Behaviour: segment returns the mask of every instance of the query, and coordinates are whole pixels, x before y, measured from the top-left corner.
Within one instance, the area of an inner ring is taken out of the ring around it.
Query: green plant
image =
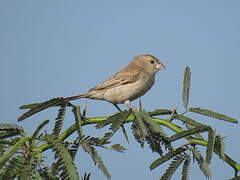
[[[187,113],[195,113],[232,123],[239,123],[236,119],[230,117],[207,109],[199,108],[188,108],[190,85],[190,80],[191,74],[188,66],[184,71],[183,90],[182,96],[184,108],[184,112],[178,114],[177,109],[172,110],[168,109],[159,109],[149,112],[143,109],[141,105],[139,111],[123,111],[107,117],[86,117],[86,109],[81,112],[80,107],[64,100],[64,98],[55,98],[45,102],[25,105],[20,107],[20,109],[30,109],[17,119],[21,121],[41,111],[50,107],[59,107],[58,114],[55,120],[55,125],[51,134],[48,134],[43,131],[44,127],[48,124],[49,120],[41,122],[32,135],[27,135],[23,128],[14,124],[0,123],[0,179],[48,179],[52,180],[57,179],[75,179],[90,180],[90,173],[78,172],[74,162],[77,151],[81,148],[89,154],[94,164],[100,168],[107,179],[111,178],[110,174],[103,162],[97,150],[99,148],[111,149],[120,152],[124,152],[125,148],[119,144],[111,144],[111,137],[127,123],[131,125],[132,132],[137,142],[142,146],[148,144],[153,153],[158,153],[159,157],[150,166],[151,170],[156,168],[168,161],[171,161],[167,169],[160,179],[170,179],[177,169],[182,167],[182,180],[189,180],[189,172],[190,164],[196,162],[206,178],[211,178],[212,174],[208,166],[211,162],[213,153],[214,153],[236,171],[233,180],[238,178],[238,171],[240,171],[240,164],[237,163],[224,152],[224,138],[219,135],[213,128],[187,116]],[[109,130],[101,137],[92,137],[84,135],[82,126],[95,124],[95,128],[100,129],[109,125]],[[74,115],[75,123],[64,131],[62,131],[62,125],[65,118],[65,113],[69,107]],[[52,149],[55,156],[54,162],[50,165],[46,165],[45,161],[44,152],[49,149]],[[173,146],[172,142],[180,139],[185,139],[186,143]],[[161,128],[164,126],[176,133],[170,136]],[[201,146],[206,147],[206,154],[204,157],[198,147]],[[77,138],[71,142],[68,137],[74,133],[77,133]],[[207,133],[207,138],[202,138],[202,133]],[[177,125],[177,121],[183,122],[181,126]]]

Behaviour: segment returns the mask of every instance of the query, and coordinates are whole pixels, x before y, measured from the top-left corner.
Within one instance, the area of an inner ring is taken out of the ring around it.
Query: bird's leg
[[[125,128],[123,124],[122,123],[121,128],[125,138],[129,145],[129,141],[127,133]],[[113,104],[121,113],[123,111],[119,108],[117,104]]]
[[[135,107],[131,106],[131,104],[129,100],[125,100],[127,101],[124,101],[124,104],[130,109],[128,110],[136,111],[137,109]]]
[[[118,106],[117,104],[113,104],[121,113],[122,111]]]

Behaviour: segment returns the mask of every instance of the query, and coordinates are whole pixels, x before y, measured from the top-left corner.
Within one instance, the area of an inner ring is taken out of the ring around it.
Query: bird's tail
[[[85,93],[87,94],[83,94],[74,96],[66,97],[65,99],[66,101],[70,101],[79,99],[84,98],[88,98],[89,96],[89,94]]]

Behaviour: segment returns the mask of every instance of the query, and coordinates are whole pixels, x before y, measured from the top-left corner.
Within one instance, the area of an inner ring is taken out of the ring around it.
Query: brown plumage
[[[74,100],[82,98],[87,98],[100,100],[104,100],[109,102],[119,109],[117,104],[124,104],[131,108],[130,101],[132,101],[143,95],[151,88],[154,83],[155,75],[159,70],[165,69],[165,66],[155,57],[151,55],[141,55],[134,58],[129,65],[125,67],[110,78],[105,81],[99,85],[89,90],[86,94],[82,94],[65,98],[68,101]]]

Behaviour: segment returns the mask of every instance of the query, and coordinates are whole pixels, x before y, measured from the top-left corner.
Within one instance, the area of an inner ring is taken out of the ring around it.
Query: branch
[[[0,165],[4,164],[4,163],[10,159],[19,149],[24,143],[32,138],[31,136],[27,136],[22,138],[12,147],[12,149],[3,156],[0,158]]]
[[[183,131],[182,128],[174,124],[168,120],[160,118],[153,118],[153,122],[154,121],[160,125],[162,125],[177,133],[179,133]],[[82,126],[88,125],[95,124],[102,122],[108,118],[109,117],[91,117],[93,118],[88,118],[88,120],[86,121],[82,121]],[[59,136],[59,139],[64,140],[74,133],[77,129],[77,125],[73,125],[65,131]],[[240,171],[240,164],[236,162],[232,159],[226,154],[225,153],[225,157],[223,160],[227,163],[234,169],[238,171]],[[190,142],[187,144],[192,144],[204,146],[206,147],[208,142],[204,140],[193,139],[190,137],[186,137],[184,138]],[[52,146],[46,143],[34,149],[34,151],[38,151],[42,152],[45,151],[51,147]],[[129,116],[127,120],[126,118],[126,123],[133,122],[133,116]],[[216,152],[216,151],[213,152],[218,155]]]

